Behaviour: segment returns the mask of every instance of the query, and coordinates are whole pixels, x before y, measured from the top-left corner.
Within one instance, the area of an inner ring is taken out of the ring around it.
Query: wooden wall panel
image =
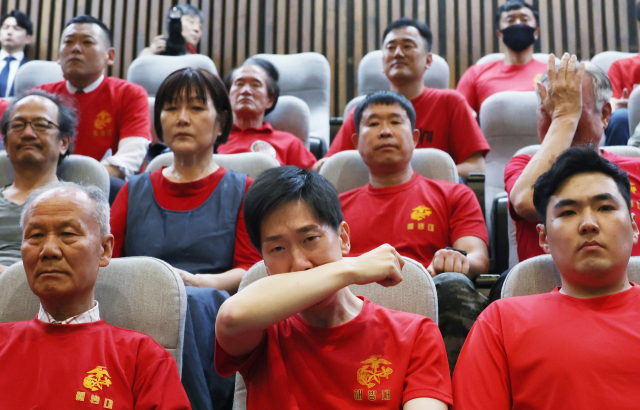
[[[501,50],[495,36],[494,13],[507,0],[58,0],[2,0],[0,4],[1,13],[17,8],[30,14],[36,28],[33,43],[28,52],[30,59],[57,60],[62,26],[72,16],[87,12],[103,20],[114,32],[114,44],[117,50],[115,64],[109,71],[110,75],[126,78],[128,66],[142,49],[157,35],[166,34],[166,13],[175,4],[191,4],[201,9],[205,16],[200,51],[213,59],[222,76],[255,53],[294,53],[312,51],[321,53],[327,57],[332,71],[332,114],[341,115],[345,104],[357,93],[356,74],[359,61],[367,52],[380,48],[380,37],[388,23],[401,16],[407,16],[429,23],[434,35],[433,52],[446,58],[451,70],[451,88],[465,71],[478,57]],[[536,46],[536,51],[562,53],[569,50],[585,60],[605,50],[638,52],[637,24],[634,15],[635,0],[530,0],[540,11],[541,37]]]

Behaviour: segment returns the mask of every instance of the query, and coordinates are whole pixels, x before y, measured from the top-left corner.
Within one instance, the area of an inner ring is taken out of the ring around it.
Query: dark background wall
[[[57,60],[62,25],[73,16],[86,13],[101,18],[113,31],[117,57],[109,75],[125,78],[128,65],[153,37],[167,31],[164,20],[167,12],[174,4],[189,3],[201,9],[205,15],[200,52],[211,57],[222,75],[251,55],[258,53],[292,53],[315,51],[326,56],[332,68],[332,114],[340,115],[346,103],[355,96],[357,63],[367,52],[380,48],[380,35],[388,23],[402,16],[410,16],[428,23],[434,34],[433,52],[445,58],[450,65],[452,89],[465,69],[483,55],[499,51],[493,21],[495,10],[506,0],[190,0],[1,0],[1,13],[17,8],[30,14],[36,28],[34,43],[27,52],[31,59]],[[631,0],[532,0],[540,11],[541,38],[536,51],[560,53],[567,51],[587,59],[600,52],[610,50],[638,52],[637,22],[635,18],[635,2]]]

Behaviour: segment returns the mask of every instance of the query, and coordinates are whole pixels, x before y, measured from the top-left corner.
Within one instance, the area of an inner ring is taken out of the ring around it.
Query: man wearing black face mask
[[[484,100],[495,93],[503,91],[534,91],[537,81],[546,70],[546,63],[540,62],[533,59],[534,43],[538,38],[540,33],[538,26],[538,11],[531,5],[519,0],[509,0],[497,10],[495,20],[497,37],[504,43],[505,59],[472,66],[468,69],[458,83],[457,91],[464,95],[472,109],[479,114],[480,108]]]

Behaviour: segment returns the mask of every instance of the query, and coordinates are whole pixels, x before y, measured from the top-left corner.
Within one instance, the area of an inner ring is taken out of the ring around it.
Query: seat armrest
[[[310,150],[313,155],[319,160],[319,159],[323,158],[327,151],[327,148],[325,142],[321,139],[317,137],[310,136],[309,138],[310,146]]]
[[[490,239],[491,259],[495,260],[495,267],[494,272],[500,274],[509,268],[509,245],[508,222],[508,196],[505,191],[494,198],[491,219],[492,231],[493,235]]]
[[[330,142],[332,143],[334,139],[342,125],[344,121],[344,117],[331,117],[330,120]]]
[[[481,208],[483,216],[486,221],[487,217],[485,214],[485,173],[469,173],[465,180],[466,184],[470,187],[476,196]]]

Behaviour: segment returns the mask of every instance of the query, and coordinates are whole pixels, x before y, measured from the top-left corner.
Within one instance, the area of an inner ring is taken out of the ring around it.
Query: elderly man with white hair
[[[33,191],[26,201],[21,217],[23,236],[21,252],[29,286],[42,303],[37,317],[29,321],[0,323],[0,392],[0,409],[97,407],[111,409],[191,409],[190,405],[181,383],[176,363],[170,354],[150,337],[143,334],[109,325],[100,318],[98,302],[94,298],[94,289],[99,269],[110,263],[114,237],[109,233],[109,207],[107,199],[99,188],[65,182],[58,182]]]

